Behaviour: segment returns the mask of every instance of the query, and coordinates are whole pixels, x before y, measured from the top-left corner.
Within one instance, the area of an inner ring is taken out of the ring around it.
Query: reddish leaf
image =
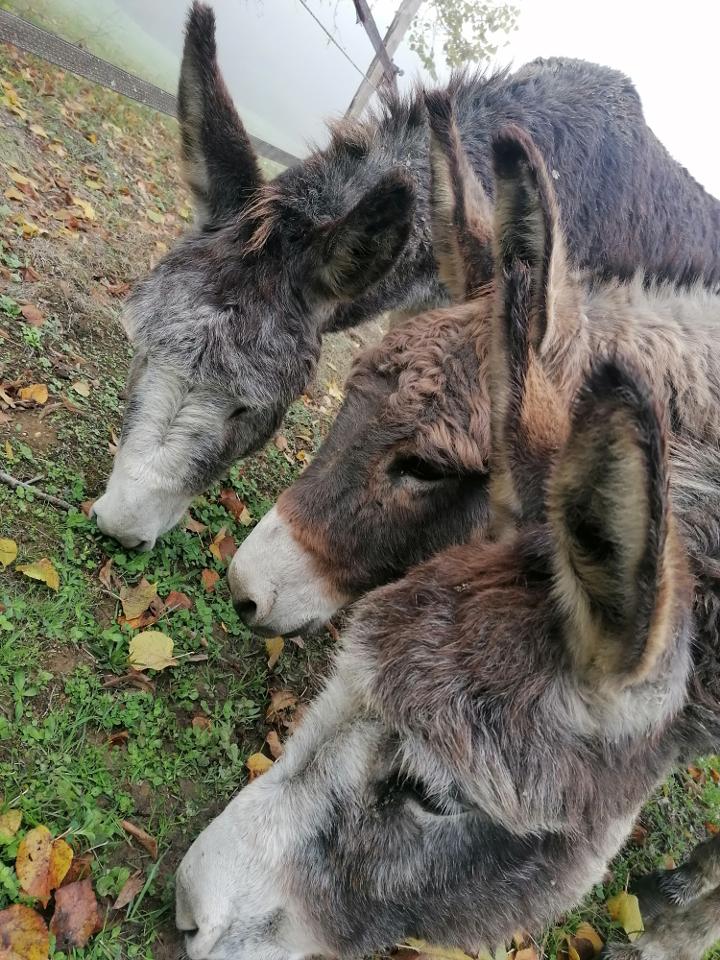
[[[126,744],[129,739],[129,733],[126,729],[121,731],[117,731],[113,733],[108,737],[107,742],[108,746],[112,748],[126,745]]]
[[[209,569],[204,569],[201,574],[202,585],[207,592],[214,592],[216,585],[220,578],[220,576],[216,571]]]
[[[87,878],[60,888],[55,895],[55,911],[50,926],[50,932],[56,936],[56,948],[64,952],[73,947],[80,948],[86,945],[101,923],[98,906],[91,879]]]
[[[135,838],[148,852],[153,860],[157,860],[158,852],[158,844],[156,839],[151,836],[144,830],[138,826],[127,820],[123,820],[121,823],[122,828],[129,834]]]
[[[240,500],[236,492],[230,488],[226,488],[221,491],[219,500],[221,505],[231,514],[235,520],[239,521],[246,507],[242,500]]]
[[[277,760],[283,754],[284,749],[278,735],[275,731],[270,731],[267,735],[266,742],[273,758]]]
[[[192,718],[192,726],[197,729],[201,729],[209,732],[212,728],[212,724],[211,719],[203,715],[197,715]]]
[[[45,324],[45,319],[41,311],[35,306],[31,304],[27,304],[21,307],[21,313],[25,320],[30,326],[37,327],[41,327]]]
[[[63,881],[62,886],[81,880],[85,879],[91,875],[93,858],[91,853],[87,852],[74,858],[66,875]]]
[[[184,525],[184,527],[187,531],[198,534],[202,534],[207,530],[207,526],[189,515]]]
[[[167,612],[171,612],[178,609],[192,610],[193,604],[192,600],[184,593],[176,591],[172,591],[165,600],[165,607]]]

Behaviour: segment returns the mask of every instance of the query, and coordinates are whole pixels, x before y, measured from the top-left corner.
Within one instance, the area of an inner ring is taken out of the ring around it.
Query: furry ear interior
[[[318,229],[310,247],[311,265],[321,295],[335,301],[352,300],[380,280],[392,269],[406,244],[412,228],[415,205],[415,192],[412,182],[404,172],[397,170],[387,174],[359,200],[357,204],[342,218]]]
[[[493,448],[493,465],[490,490],[496,529],[512,524],[515,519],[540,519],[545,512],[544,484],[552,458],[567,436],[570,400],[547,372],[544,354],[553,354],[556,373],[563,353],[572,347],[575,328],[580,323],[575,289],[567,272],[554,192],[543,161],[530,136],[515,126],[506,128],[493,144],[493,160],[496,178],[495,225],[495,310],[490,370]]]
[[[199,224],[204,227],[218,225],[242,210],[262,183],[262,177],[254,150],[221,75],[217,62],[215,36],[215,15],[210,7],[195,0],[188,17],[178,93],[178,108],[184,176],[193,196]]]
[[[575,404],[569,437],[553,469],[548,486],[548,516],[552,533],[556,579],[555,591],[566,627],[566,636],[574,662],[583,675],[625,683],[641,679],[650,671],[672,636],[679,565],[671,532],[665,422],[639,375],[606,362],[590,375]]]
[[[493,222],[492,207],[480,181],[472,170],[462,143],[454,116],[451,98],[445,91],[426,92],[425,100],[430,126],[431,204],[433,247],[440,277],[455,301],[461,302],[473,297],[493,277]]]

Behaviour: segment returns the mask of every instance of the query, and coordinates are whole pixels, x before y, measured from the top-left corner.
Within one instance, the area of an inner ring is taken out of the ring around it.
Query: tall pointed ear
[[[415,193],[412,181],[404,172],[397,170],[386,174],[374,187],[370,189],[344,217],[318,228],[310,246],[310,268],[314,275],[319,295],[334,301],[348,301],[354,299],[383,278],[394,266],[411,233],[415,208]]]
[[[493,276],[493,221],[492,206],[479,179],[472,170],[460,138],[453,112],[452,101],[446,91],[426,92],[425,101],[430,125],[431,209],[433,247],[440,277],[455,301],[462,302],[473,297]]]
[[[218,225],[243,209],[263,181],[255,153],[220,73],[217,62],[215,36],[215,17],[211,8],[195,0],[188,16],[178,95],[178,117],[180,125],[184,176],[193,196],[199,224],[204,227]]]
[[[493,451],[490,492],[496,531],[518,519],[541,519],[545,508],[544,485],[552,458],[567,437],[571,393],[567,388],[577,330],[582,322],[577,289],[566,266],[555,195],[542,158],[528,135],[517,127],[508,127],[493,145],[493,160],[496,178],[495,222],[495,309],[490,366]]]
[[[576,667],[583,677],[623,686],[648,676],[672,638],[685,585],[682,556],[673,532],[670,513],[666,443],[667,430],[664,419],[638,374],[606,362],[590,375],[576,400],[569,437],[559,456],[548,483],[548,515],[552,537],[556,579],[554,588],[565,627],[566,639]]]

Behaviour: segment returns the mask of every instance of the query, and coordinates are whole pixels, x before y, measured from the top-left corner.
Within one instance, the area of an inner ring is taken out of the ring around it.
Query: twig
[[[43,500],[59,508],[69,512],[78,508],[66,501],[60,498],[42,491],[28,483],[17,479],[3,471],[0,471],[0,481],[14,489],[21,488],[31,490],[36,498]]]

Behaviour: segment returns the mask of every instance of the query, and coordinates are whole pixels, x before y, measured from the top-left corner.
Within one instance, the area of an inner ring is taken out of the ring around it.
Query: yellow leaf
[[[159,631],[149,630],[137,634],[130,642],[129,649],[129,663],[135,669],[143,670],[147,669],[162,670],[170,666],[176,665],[176,661],[172,658],[174,644],[171,638]]]
[[[43,558],[31,564],[17,566],[16,570],[23,573],[28,577],[45,583],[49,587],[56,592],[59,588],[59,576],[57,571],[52,564],[47,558]]]
[[[343,401],[344,397],[343,392],[334,380],[332,380],[327,383],[327,391],[328,395],[339,401]]]
[[[239,522],[244,526],[248,526],[252,524],[253,518],[247,507],[244,507],[240,514],[238,518]]]
[[[49,396],[47,386],[43,384],[33,384],[21,388],[18,393],[20,400],[33,402],[39,405],[44,405],[47,401]]]
[[[37,190],[37,183],[15,169],[8,170],[8,174],[13,182],[22,185],[28,185]]]
[[[133,620],[141,616],[144,612],[157,597],[157,584],[151,584],[143,577],[135,587],[122,586],[120,593],[120,598],[124,615],[127,620]]]
[[[420,952],[425,956],[435,958],[435,960],[472,960],[469,955],[457,948],[436,946],[432,946],[425,941],[412,938],[407,938],[405,942],[407,946]]]
[[[49,932],[44,920],[36,911],[22,904],[15,904],[0,912],[0,957],[4,960],[47,960],[49,953]]]
[[[0,567],[4,568],[13,563],[17,556],[18,549],[15,540],[4,538],[0,538]]]
[[[631,942],[635,941],[644,931],[644,926],[637,897],[624,891],[607,901],[607,909],[612,919],[621,924]]]
[[[40,227],[24,218],[19,221],[19,226],[21,227],[23,235],[29,238],[36,236],[40,231]]]
[[[13,187],[9,187],[4,191],[4,195],[7,199],[16,201],[23,202],[26,198],[17,188]]]
[[[273,765],[273,760],[261,753],[254,753],[247,758],[246,762],[246,766],[249,772],[249,780],[251,781],[269,770]]]
[[[22,811],[15,809],[8,812],[0,816],[0,841],[6,841],[12,839],[18,831],[22,821]]]
[[[97,142],[97,134],[94,132],[90,132],[85,135],[87,140],[92,144],[96,144]]]
[[[99,180],[89,178],[84,181],[86,186],[91,189],[98,191],[103,189],[103,184]]]
[[[39,137],[46,139],[48,139],[48,135],[44,128],[38,124],[31,124],[29,127],[30,131],[37,135]]]
[[[72,198],[73,205],[74,204],[82,209],[84,220],[93,221],[97,218],[94,209],[90,203],[74,195]]]
[[[153,223],[160,224],[164,223],[164,215],[160,212],[154,209],[148,209],[147,212],[147,216]]]
[[[184,220],[189,221],[192,219],[192,212],[188,206],[184,206],[179,209],[179,214]]]
[[[268,669],[272,670],[278,661],[284,649],[284,640],[282,636],[277,636],[266,639],[265,646],[268,656]]]
[[[53,841],[49,830],[41,824],[27,833],[19,844],[16,860],[16,871],[20,885],[25,893],[40,900],[46,907],[53,890],[60,886],[69,868],[73,858],[73,851],[63,839]]]
[[[14,456],[14,450],[9,440],[5,442],[4,450],[6,458],[11,462],[14,462],[15,457]]]
[[[90,386],[87,381],[79,381],[72,384],[72,388],[76,393],[85,398],[89,397],[90,393]]]

